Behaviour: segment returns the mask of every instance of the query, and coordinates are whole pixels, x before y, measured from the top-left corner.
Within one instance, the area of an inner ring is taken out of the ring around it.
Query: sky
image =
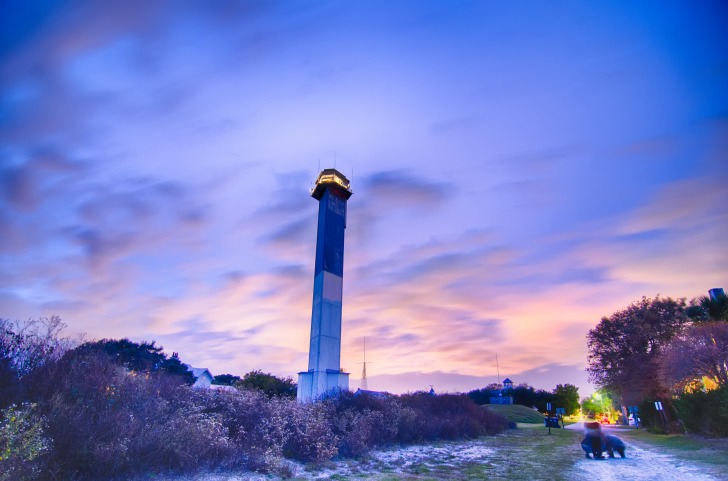
[[[255,369],[292,377],[307,368],[318,204],[309,194],[320,168],[335,167],[351,179],[345,247],[342,360],[355,389],[360,382],[365,337],[369,389],[402,392],[420,390],[467,391],[504,378],[550,391],[559,383],[573,383],[588,395],[586,333],[605,317],[644,296],[694,297],[728,284],[728,8],[720,1],[589,2],[577,1],[293,1],[3,0],[0,4],[0,317],[23,320],[58,314],[67,325],[66,335],[154,341],[193,366],[240,375]]]

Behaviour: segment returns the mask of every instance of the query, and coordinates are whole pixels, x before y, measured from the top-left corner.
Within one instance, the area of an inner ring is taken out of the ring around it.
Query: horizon
[[[575,384],[584,398],[594,390],[586,375],[586,334],[599,320],[643,297],[695,298],[716,287],[728,288],[728,211],[728,36],[726,7],[719,2],[590,6],[578,2],[501,4],[440,1],[294,4],[279,2],[208,5],[140,2],[8,2],[0,47],[0,317],[21,320],[59,315],[71,336],[154,341],[192,366],[238,375],[257,369],[292,378],[307,368],[317,204],[308,192],[321,169],[334,166],[350,179],[343,282],[342,366],[351,374],[350,389],[359,387],[363,337],[367,338],[368,381],[371,390],[477,389],[497,380],[496,352],[502,377],[550,391],[558,384]]]

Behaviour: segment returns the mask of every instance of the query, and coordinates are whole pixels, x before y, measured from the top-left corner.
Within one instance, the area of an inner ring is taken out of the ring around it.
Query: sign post
[[[547,408],[545,423],[548,428],[548,434],[551,435],[551,425],[552,423],[550,413],[551,413],[552,405],[549,401],[546,406]]]
[[[564,418],[565,412],[565,408],[556,408],[556,412],[559,419],[561,423],[561,428],[564,429],[565,427]]]
[[[666,429],[667,429],[667,425],[668,423],[666,415],[664,411],[662,403],[659,401],[655,401],[655,406],[656,410],[660,413],[661,419],[662,419]]]

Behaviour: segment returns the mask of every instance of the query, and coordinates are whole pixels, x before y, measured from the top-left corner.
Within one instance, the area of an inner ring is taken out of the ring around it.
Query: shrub
[[[718,389],[705,392],[699,391],[692,393],[684,393],[674,401],[674,406],[685,429],[691,432],[719,436],[728,436],[728,387],[724,386]]]
[[[359,456],[379,446],[443,438],[474,437],[498,431],[501,422],[464,396],[433,396],[421,394],[384,398],[367,395],[356,396],[349,392],[319,403],[301,404],[281,393],[259,389],[230,391],[198,390],[190,388],[177,370],[165,368],[166,358],[154,344],[104,340],[97,343],[87,343],[58,357],[58,351],[17,376],[17,370],[10,371],[23,397],[34,403],[6,409],[2,414],[0,429],[0,481],[93,480],[126,479],[165,473],[191,473],[214,466],[218,469],[234,468],[290,474],[288,459],[306,462],[324,462],[336,456]]]
[[[45,419],[38,414],[33,404],[25,403],[19,407],[11,406],[0,412],[0,481],[37,479],[43,469],[46,455],[51,450],[51,442],[45,433]]]
[[[14,322],[0,318],[0,391],[4,394],[0,399],[0,408],[6,407],[15,402],[23,399],[23,391],[27,378],[40,368],[61,358],[65,352],[73,346],[74,342],[68,338],[60,338],[60,332],[66,327],[58,316],[54,316],[50,318],[42,318],[25,322],[18,321]]]
[[[255,370],[245,374],[241,380],[234,382],[236,386],[242,389],[255,390],[261,391],[270,397],[286,397],[291,399],[295,399],[297,394],[297,385],[291,377],[281,378],[269,373],[265,373],[260,370]]]
[[[277,401],[287,411],[284,417],[286,424],[285,429],[288,434],[283,445],[283,453],[285,457],[305,462],[321,462],[329,460],[338,453],[339,438],[334,434],[330,420],[330,411],[324,404],[320,403],[302,405],[292,401],[281,401]]]
[[[474,438],[487,434],[494,434],[503,431],[507,426],[507,422],[504,417],[496,413],[479,408],[472,400],[465,395],[447,395],[432,396],[425,393],[417,393],[400,396],[400,400],[406,407],[410,407],[417,414],[413,425],[408,426],[408,431],[401,434],[407,438],[415,441],[441,439],[452,439],[466,437]]]
[[[343,456],[358,456],[376,447],[394,443],[409,443],[442,439],[453,439],[467,437],[473,437],[500,432],[507,427],[507,422],[501,415],[478,408],[471,399],[464,395],[449,395],[433,396],[426,393],[417,393],[383,399],[368,395],[354,396],[350,393],[345,393],[339,398],[331,401],[333,430],[340,439],[339,454]]]
[[[189,471],[212,465],[228,459],[237,459],[234,446],[230,442],[221,418],[213,413],[205,412],[204,405],[195,402],[195,392],[186,386],[167,382],[171,376],[146,375],[128,371],[101,353],[95,352],[67,356],[46,371],[47,381],[45,388],[36,387],[34,393],[38,398],[39,409],[48,418],[48,434],[54,441],[49,465],[64,478],[105,479],[130,476],[147,472]]]

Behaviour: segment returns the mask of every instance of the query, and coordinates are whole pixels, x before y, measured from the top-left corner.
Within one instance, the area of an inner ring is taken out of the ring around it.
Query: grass
[[[509,421],[520,423],[540,424],[543,425],[545,416],[537,411],[522,405],[499,405],[494,404],[490,405],[484,405],[481,407],[503,415]]]
[[[550,436],[544,426],[533,423],[519,423],[519,428],[497,435],[462,441],[429,443],[417,449],[393,446],[384,457],[375,453],[356,460],[342,460],[321,465],[318,473],[312,472],[286,481],[302,481],[318,474],[318,479],[335,481],[364,479],[374,481],[443,481],[570,480],[581,480],[590,475],[590,471],[574,471],[576,464],[585,462],[579,442],[583,435],[581,430],[552,429]],[[677,465],[687,463],[716,479],[728,479],[728,439],[714,439],[680,435],[653,435],[644,430],[620,429],[616,433],[628,443],[628,462],[632,462],[629,445],[673,456]],[[252,479],[244,476],[229,478],[200,478],[193,481],[212,481]],[[255,481],[279,480],[282,478],[270,475],[260,475]],[[639,471],[642,479],[663,479]],[[613,469],[619,462],[606,461],[603,466]],[[631,470],[642,469],[639,464]]]
[[[453,465],[427,465],[430,471],[423,471],[421,462],[400,473],[374,474],[367,479],[379,481],[423,481],[438,480],[449,481],[464,480],[468,481],[485,480],[503,481],[508,480],[565,480],[577,462],[584,459],[578,443],[583,435],[580,430],[552,429],[549,436],[547,429],[533,424],[523,424],[524,428],[513,430],[501,435],[471,442],[484,442],[495,451],[482,461],[467,462]],[[658,448],[662,452],[682,461],[699,463],[704,466],[706,474],[713,474],[716,479],[723,479],[728,470],[728,439],[713,439],[679,435],[664,436],[651,434],[643,430],[621,430],[617,434],[628,443],[633,442]]]
[[[710,438],[691,435],[672,434],[668,435],[651,434],[644,429],[631,429],[627,430],[620,430],[617,434],[628,442],[644,443],[657,448],[664,452],[686,460],[699,462],[718,467],[728,470],[728,438]]]
[[[403,469],[402,473],[388,473],[384,475],[372,474],[369,479],[379,481],[419,481],[440,480],[444,481],[509,480],[521,480],[525,481],[563,479],[563,473],[570,469],[583,455],[578,445],[580,433],[575,431],[553,429],[550,436],[546,428],[539,428],[532,423],[525,429],[510,430],[504,434],[463,443],[484,443],[494,451],[485,460],[471,461],[452,464],[442,463],[417,463]]]

